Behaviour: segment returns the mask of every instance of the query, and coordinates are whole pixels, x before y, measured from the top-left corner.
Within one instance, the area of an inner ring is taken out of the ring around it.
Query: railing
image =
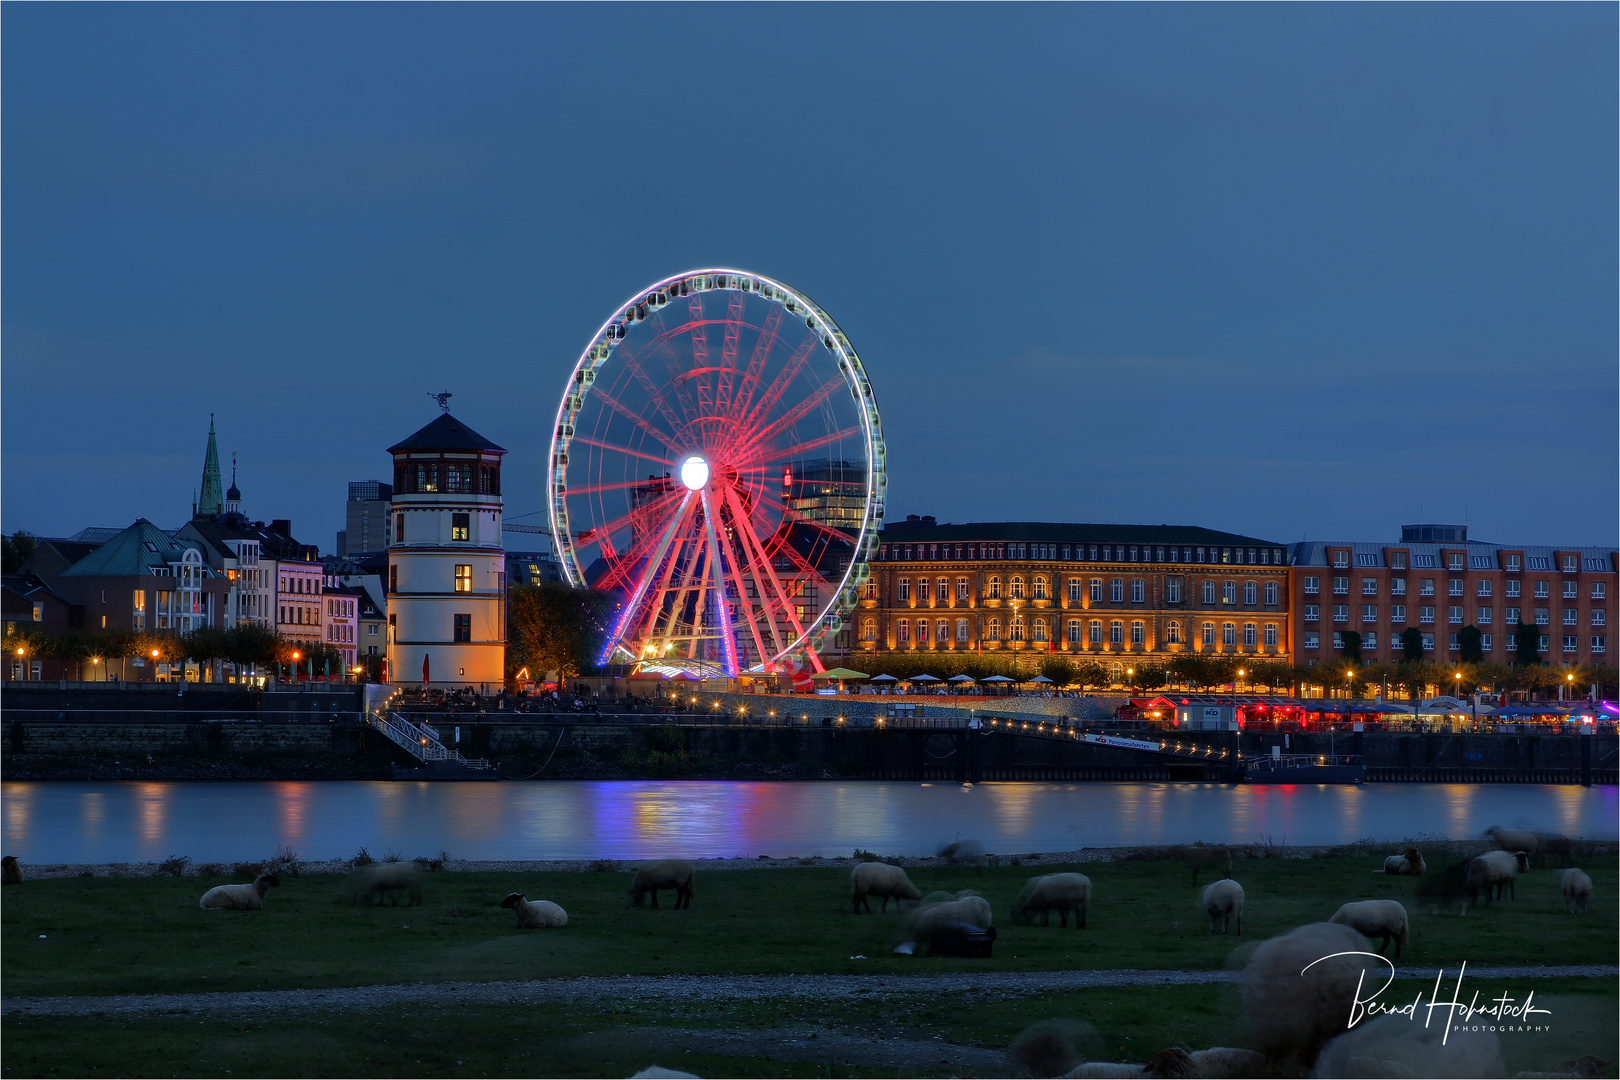
[[[466,759],[456,751],[446,747],[439,741],[437,731],[425,724],[413,723],[397,713],[388,714],[378,710],[367,714],[367,723],[424,763],[431,761],[446,761],[455,763],[472,770],[486,770],[491,767],[488,759]]]

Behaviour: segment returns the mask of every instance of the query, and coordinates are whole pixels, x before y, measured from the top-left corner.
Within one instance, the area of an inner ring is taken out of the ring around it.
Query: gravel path
[[[991,993],[1003,996],[1071,991],[1091,987],[1213,984],[1238,981],[1240,971],[1098,970],[1058,972],[965,973],[893,977],[872,975],[672,976],[611,976],[518,981],[383,985],[327,989],[159,995],[27,997],[9,996],[0,1001],[0,1016],[67,1016],[101,1014],[221,1013],[252,1014],[390,1009],[405,1005],[440,1005],[449,1003],[518,1004],[605,999],[618,1003],[666,999],[731,998],[794,998],[889,997],[908,994]],[[1617,977],[1620,966],[1568,965],[1537,967],[1470,967],[1467,977],[1478,980],[1565,977]],[[1434,980],[1437,968],[1401,968],[1397,977]],[[1446,982],[1455,980],[1456,969],[1446,969]]]

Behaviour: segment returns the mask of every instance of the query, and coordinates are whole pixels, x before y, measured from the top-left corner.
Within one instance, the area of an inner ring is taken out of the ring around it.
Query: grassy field
[[[573,975],[811,973],[905,974],[914,972],[1134,968],[1213,969],[1239,962],[1245,945],[1328,916],[1345,900],[1392,897],[1407,902],[1416,934],[1403,963],[1454,966],[1613,962],[1619,940],[1613,910],[1618,865],[1611,857],[1587,860],[1597,895],[1592,915],[1572,918],[1564,913],[1555,870],[1535,870],[1519,879],[1516,899],[1466,915],[1432,914],[1412,898],[1416,880],[1373,874],[1376,858],[1242,859],[1233,868],[1248,897],[1242,939],[1210,936],[1187,871],[1173,862],[1127,861],[1084,864],[1095,888],[1090,922],[1084,931],[1016,925],[1005,912],[1028,872],[1020,867],[912,869],[912,878],[922,890],[974,888],[991,900],[1000,931],[993,960],[896,957],[901,921],[895,914],[852,915],[845,869],[700,870],[692,909],[631,907],[626,873],[428,873],[422,907],[353,908],[337,901],[339,877],[287,877],[259,913],[201,911],[196,899],[212,881],[187,877],[53,879],[6,888],[0,927],[0,970],[7,996],[310,988],[422,981],[526,979]],[[511,890],[556,901],[569,912],[570,924],[560,931],[520,931],[497,901]]]

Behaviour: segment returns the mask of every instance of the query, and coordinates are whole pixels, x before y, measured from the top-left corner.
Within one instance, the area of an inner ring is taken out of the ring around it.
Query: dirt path
[[[1072,991],[1090,987],[1212,984],[1238,981],[1240,971],[1097,970],[1023,973],[967,973],[911,976],[809,975],[736,976],[612,976],[519,981],[381,985],[331,989],[108,996],[8,997],[0,1000],[0,1015],[67,1016],[100,1014],[225,1013],[255,1014],[391,1009],[406,1005],[481,1004],[524,1004],[601,999],[616,1002],[706,998],[885,998],[907,994],[990,993],[1005,996]],[[1620,966],[1571,965],[1544,967],[1470,967],[1467,974],[1471,979],[1514,979],[1564,977],[1617,977]],[[1433,968],[1401,968],[1396,977],[1433,980],[1439,972]],[[1456,969],[1446,970],[1445,981],[1455,980]]]

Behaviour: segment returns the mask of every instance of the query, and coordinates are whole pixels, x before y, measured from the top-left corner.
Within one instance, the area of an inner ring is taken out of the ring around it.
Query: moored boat
[[[1278,755],[1245,759],[1243,763],[1243,781],[1251,783],[1278,784],[1359,784],[1366,780],[1366,767],[1361,755],[1332,756],[1318,755]]]

